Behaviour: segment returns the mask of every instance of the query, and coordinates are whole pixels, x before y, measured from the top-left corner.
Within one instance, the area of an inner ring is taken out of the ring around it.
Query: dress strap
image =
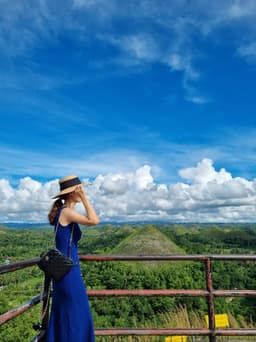
[[[55,217],[54,224],[56,230],[57,223],[58,225],[60,215],[62,211],[66,206],[67,205],[64,205],[58,209]]]
[[[56,240],[59,224],[59,219],[61,212],[66,206],[67,205],[65,205],[60,208],[59,208],[55,218],[55,223],[54,240],[54,245],[56,248]],[[71,248],[73,237],[73,235],[75,223],[73,221],[72,226],[71,233],[70,235],[68,247],[68,255],[70,258],[71,254]]]

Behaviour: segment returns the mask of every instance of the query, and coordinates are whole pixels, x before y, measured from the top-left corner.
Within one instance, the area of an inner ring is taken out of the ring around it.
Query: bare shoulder
[[[68,213],[74,211],[74,210],[68,207],[65,207],[62,209],[62,213]]]
[[[80,213],[73,209],[66,207],[68,208],[63,209],[63,217],[64,221],[68,223],[73,222],[80,223],[78,224],[90,225],[88,226],[98,224],[99,221],[95,219],[89,219],[88,216],[80,214]]]
[[[72,218],[72,217],[76,212],[75,210],[68,207],[64,207],[66,208],[63,208],[62,213],[63,215],[62,216],[66,218]]]
[[[71,214],[72,209],[70,208],[64,207],[61,211],[60,218],[59,216],[59,221],[61,224],[61,225],[65,226],[71,222],[72,220],[72,212]]]

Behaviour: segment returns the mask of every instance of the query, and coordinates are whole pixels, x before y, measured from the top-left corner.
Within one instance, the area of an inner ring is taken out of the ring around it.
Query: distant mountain
[[[42,228],[48,227],[50,226],[49,223],[39,223],[33,222],[35,223],[29,222],[3,222],[5,223],[0,223],[1,227],[16,229],[25,229]]]
[[[184,250],[177,246],[173,241],[157,228],[151,225],[147,225],[140,229],[137,229],[126,238],[119,243],[111,252],[111,254],[130,255],[155,255],[178,254],[185,254]]]

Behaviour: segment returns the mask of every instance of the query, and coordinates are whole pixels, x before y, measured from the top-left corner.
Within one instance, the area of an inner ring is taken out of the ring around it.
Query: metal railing
[[[100,262],[115,261],[171,261],[175,262],[180,261],[198,261],[204,263],[206,287],[199,290],[191,289],[187,290],[181,289],[161,289],[157,290],[149,289],[141,289],[129,290],[123,289],[105,290],[88,290],[88,297],[122,297],[141,296],[145,297],[160,296],[185,297],[206,297],[208,308],[209,328],[193,329],[182,328],[176,329],[150,328],[132,328],[113,328],[95,329],[95,336],[195,336],[208,336],[210,342],[216,342],[216,336],[256,336],[256,328],[233,329],[229,328],[221,329],[215,327],[215,297],[256,297],[256,290],[214,290],[213,286],[212,271],[212,261],[256,261],[256,255],[214,255],[157,255],[151,256],[139,255],[135,256],[127,255],[81,255],[79,260],[85,262],[96,261]],[[40,302],[40,296],[38,295],[29,301],[1,315],[0,316],[0,326],[17,316],[21,314]],[[0,266],[0,274],[11,272],[31,266],[36,265],[40,258],[35,258],[2,266]],[[31,341],[44,341],[44,331],[42,331]],[[46,303],[46,298],[44,295],[43,300],[43,309],[45,309]],[[42,322],[45,327],[48,322]],[[48,320],[48,312],[45,319]]]

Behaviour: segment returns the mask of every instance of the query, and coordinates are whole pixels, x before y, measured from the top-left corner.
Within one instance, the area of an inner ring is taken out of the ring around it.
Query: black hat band
[[[60,190],[62,191],[70,187],[81,184],[81,182],[79,178],[77,177],[63,182],[61,183],[60,184]]]

